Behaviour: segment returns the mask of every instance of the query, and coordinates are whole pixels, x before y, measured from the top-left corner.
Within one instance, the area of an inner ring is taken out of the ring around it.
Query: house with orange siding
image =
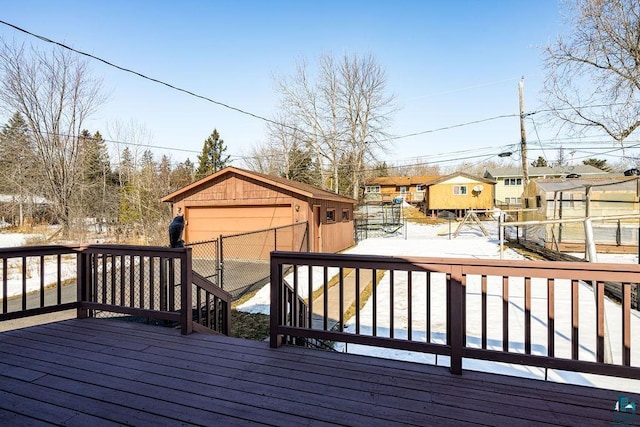
[[[424,200],[425,183],[439,177],[440,176],[392,176],[388,177],[378,177],[366,179],[363,185],[363,197],[364,203],[371,204],[391,203],[395,199],[402,198],[403,201],[416,205],[420,203]]]

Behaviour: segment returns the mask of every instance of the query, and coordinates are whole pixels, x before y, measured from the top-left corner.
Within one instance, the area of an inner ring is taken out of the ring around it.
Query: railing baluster
[[[377,336],[377,269],[372,269],[373,282],[372,295],[372,306],[373,310],[372,317],[372,334],[374,337]]]
[[[22,259],[22,310],[26,310],[27,308],[27,258],[23,256]]]
[[[56,294],[57,299],[57,303],[58,305],[62,304],[62,255],[58,253],[57,258],[57,285],[58,283],[57,290],[57,296]]]
[[[571,346],[571,357],[574,361],[579,359],[579,282],[576,280],[571,280],[571,295],[572,303],[571,307],[572,321]]]
[[[292,311],[293,326],[300,327],[299,320],[299,309],[298,305],[297,298],[299,294],[298,289],[298,282],[297,265],[295,265],[293,271],[294,276],[293,279],[293,289],[294,297]]]
[[[431,311],[432,313],[431,304],[431,273],[427,271],[426,274],[425,284],[426,300],[426,331],[426,343],[432,343],[431,336]]]
[[[8,309],[8,282],[7,259],[5,256],[2,260],[2,269],[3,273],[2,290],[3,288],[2,295],[3,299],[2,301],[3,313],[7,313]]]
[[[549,278],[547,281],[547,357],[555,357],[555,282],[553,278]]]
[[[531,343],[532,339],[531,322],[532,313],[531,312],[531,277],[525,277],[524,280],[525,304],[525,354],[531,354]]]
[[[597,362],[602,363],[604,362],[604,347],[605,321],[604,294],[604,282],[598,281],[594,283],[595,287],[596,301],[596,319],[597,325],[596,330],[597,334],[596,341],[596,358]]]
[[[360,269],[358,266],[355,271],[355,281],[356,279],[355,288],[355,308],[356,334],[360,334],[360,291],[361,293],[360,284]]]
[[[129,259],[129,282],[130,298],[129,296],[130,303],[130,307],[135,307],[135,256],[130,254]]]
[[[107,304],[108,300],[107,295],[107,291],[108,287],[107,282],[107,259],[108,255],[103,253],[101,257],[102,263],[102,272],[101,277],[102,281],[101,286],[102,284],[102,298],[101,303],[106,304]]]
[[[308,270],[308,275],[307,273],[308,278],[307,282],[308,288],[308,319],[309,327],[313,329],[313,294],[313,266],[310,264],[306,266]],[[298,268],[298,265],[296,263],[295,268]]]
[[[412,305],[413,307],[412,300],[412,272],[408,270],[407,275],[407,313],[408,323],[407,334],[407,338],[410,342],[412,339]]]
[[[509,352],[509,276],[503,276],[502,279],[502,340],[503,342],[502,347],[504,352]]]
[[[145,287],[144,278],[145,274],[144,265],[145,264],[143,255],[140,255],[139,258],[138,271],[139,293],[139,307],[145,308]],[[182,281],[181,285],[184,287],[188,287],[191,285]],[[188,310],[188,307],[182,307],[183,310]]]
[[[111,290],[111,304],[115,305],[116,303],[116,295],[118,294],[116,288],[116,257],[114,254],[110,254],[108,259],[110,260],[110,268]]]
[[[481,277],[481,329],[481,345],[483,349],[487,348],[487,293],[487,276],[483,274]]]
[[[338,321],[339,323],[338,327],[340,332],[344,331],[343,322],[344,324],[344,271],[343,267],[339,267],[339,317]]]
[[[389,337],[394,338],[394,293],[395,295],[394,288],[394,270],[390,270],[389,273],[389,294],[390,292],[389,301]]]
[[[45,306],[45,258],[42,254],[39,258],[40,258],[40,263],[39,267],[40,271],[40,306],[41,308]],[[58,283],[58,287],[60,286]]]
[[[621,283],[622,289],[622,361],[623,366],[630,366],[631,362],[631,283]]]
[[[324,266],[323,269],[323,324],[323,330],[328,330],[328,274],[328,270],[327,266]]]

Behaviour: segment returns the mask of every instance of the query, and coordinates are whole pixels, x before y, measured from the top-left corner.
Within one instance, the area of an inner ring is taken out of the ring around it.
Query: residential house
[[[523,175],[521,167],[502,167],[487,169],[484,174],[484,178],[495,180],[495,205],[502,208],[507,208],[511,206],[521,207],[522,202],[523,184]],[[537,167],[529,166],[527,170],[529,180],[541,178],[582,177],[605,176],[609,173],[590,165],[576,165],[574,166],[553,166]]]
[[[495,181],[490,179],[476,176],[461,172],[457,172],[446,176],[436,177],[424,182],[424,191],[423,210],[429,216],[437,216],[438,211],[445,210],[452,211],[459,217],[464,216],[468,210],[493,210],[493,206]]]
[[[422,203],[425,191],[425,182],[438,178],[438,176],[393,176],[389,177],[382,177],[370,178],[365,181],[363,186],[364,190],[363,198],[365,203],[371,204],[392,203],[394,199],[397,201],[401,199],[407,203],[416,204]]]
[[[603,217],[626,215],[636,215],[640,213],[639,194],[640,178],[636,176],[603,176],[568,179],[562,178],[531,180],[524,193],[525,209],[522,214],[524,221],[539,221],[558,220],[556,224],[537,224],[527,225],[521,232],[526,239],[556,250],[572,252],[584,252],[585,232],[583,219],[588,216],[592,218],[592,231],[599,252],[637,252],[638,238],[638,226],[640,218],[617,218],[609,220],[599,219]],[[576,220],[575,222],[563,222],[559,220]]]

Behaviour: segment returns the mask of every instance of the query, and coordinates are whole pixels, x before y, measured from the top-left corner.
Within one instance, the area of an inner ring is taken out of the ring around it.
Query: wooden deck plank
[[[292,347],[272,349],[265,343],[204,334],[180,335],[177,330],[103,319],[74,320],[0,333],[0,396],[7,396],[6,402],[24,401],[17,411],[0,404],[0,420],[31,420],[40,398],[51,406],[51,418],[41,422],[70,423],[95,417],[102,421],[141,425],[209,424],[242,425],[256,424],[275,425],[307,424],[322,425],[466,425],[599,425],[612,423],[613,405],[621,392],[465,371],[462,376],[452,375],[443,367]],[[640,396],[622,392],[634,402],[640,402]]]
[[[576,416],[568,415],[564,413],[566,403],[557,401],[553,399],[547,401],[530,396],[522,397],[503,389],[504,399],[499,406],[499,411],[494,409],[488,415],[493,419],[497,416],[504,415],[514,417],[513,413],[518,413],[518,408],[525,404],[532,409],[532,413],[527,416],[533,420],[543,422],[547,415],[543,414],[549,412],[556,413],[558,418],[563,419],[569,424],[583,423],[590,424],[597,420],[607,421],[610,417],[610,406],[605,405],[604,411],[591,407],[595,401],[586,402],[580,414]],[[485,400],[486,392],[486,386],[470,393],[468,389],[463,397],[459,396],[460,385],[439,384],[434,387],[440,399],[437,406],[447,407],[447,402],[456,401],[456,405],[471,408],[480,405],[484,402],[493,402]],[[349,389],[348,384],[341,382],[342,378],[333,378],[332,383],[338,386],[344,399],[351,398],[345,391]],[[402,407],[406,407],[413,399],[401,395],[407,394],[407,390],[402,389],[399,393],[395,393]],[[423,392],[423,396],[417,395],[418,399],[413,403],[418,405],[425,401],[433,401],[430,395]],[[456,415],[464,417],[470,415],[465,413],[465,409],[460,409]],[[256,366],[262,366],[266,364],[264,358],[256,361]],[[225,367],[225,371],[231,371],[236,368],[232,365]],[[408,391],[415,397],[417,386]],[[272,371],[280,367],[268,366],[265,368]],[[167,355],[169,357],[180,357],[179,353]],[[248,372],[248,367],[242,367],[240,372]],[[576,400],[575,394],[571,394],[568,398]],[[197,364],[202,364],[204,360],[194,360]],[[258,372],[252,370],[251,375],[255,377]],[[408,382],[417,381],[413,378],[408,378]],[[309,378],[305,377],[304,385],[308,382]],[[288,369],[297,369],[289,364]],[[408,387],[407,382],[403,382],[403,387]],[[344,377],[344,366],[340,374]],[[522,383],[519,383],[517,389],[521,389]],[[380,390],[377,390],[376,396],[380,396]],[[476,412],[476,418],[483,414]],[[382,401],[378,400],[375,404],[380,405]],[[304,372],[305,366],[299,368]],[[334,373],[334,368],[328,368]],[[536,385],[542,384],[538,380]],[[116,352],[120,349],[111,349]],[[227,355],[227,350],[222,355]],[[281,374],[276,373],[276,378]],[[296,388],[296,392],[302,391]],[[238,357],[247,356],[243,354]],[[218,358],[217,363],[222,359]],[[397,379],[397,374],[393,377]],[[601,400],[597,401],[602,404]]]
[[[197,388],[199,394],[207,396],[206,404],[209,406],[212,398],[218,402],[222,399],[234,399],[245,404],[243,411],[245,415],[252,400],[247,400],[247,396],[253,396],[260,399],[260,415],[263,419],[268,413],[263,412],[270,406],[274,406],[290,414],[298,413],[303,417],[320,409],[322,413],[317,415],[317,419],[332,424],[337,417],[353,424],[361,417],[369,414],[373,411],[379,417],[391,424],[395,423],[394,417],[403,417],[404,421],[423,422],[425,417],[412,414],[413,420],[406,416],[406,410],[391,412],[382,407],[375,408],[373,403],[358,402],[352,407],[346,404],[349,400],[344,395],[329,399],[318,393],[309,393],[306,397],[300,394],[298,390],[277,387],[272,384],[264,384],[259,381],[249,381],[231,377],[223,377],[203,370],[195,371],[185,369],[173,370],[172,377],[166,376],[168,364],[172,360],[162,360],[150,358],[148,354],[133,352],[129,354],[120,349],[118,354],[126,358],[140,357],[139,366],[148,370],[145,375],[136,375],[134,384],[127,384],[127,380],[120,377],[121,385],[112,378],[118,374],[111,368],[108,376],[93,374],[91,382],[125,391],[138,384],[137,393],[141,393],[141,384],[158,386],[158,390],[148,391],[151,395],[160,393],[167,388],[172,389],[174,398],[180,391],[189,395],[182,404],[193,404],[193,387]],[[88,372],[92,370],[101,371],[106,368],[97,365],[102,362],[87,361],[88,359],[105,358],[104,365],[108,364],[107,369],[118,363],[117,355],[102,355],[81,354],[82,359],[78,361],[72,356],[66,356],[49,352],[45,353],[36,349],[25,348],[20,352],[22,357],[56,358],[48,369],[58,366],[57,375],[66,377],[78,367]],[[221,389],[219,385],[230,379],[235,381],[234,387]],[[72,379],[82,381],[86,374],[79,372]],[[28,363],[36,369],[41,369],[32,358]],[[342,403],[342,411],[337,411],[332,408],[338,403]],[[7,363],[20,363],[14,359],[5,358]],[[365,411],[361,406],[368,406]],[[34,356],[37,351],[42,354]],[[287,415],[290,422],[292,416]],[[206,361],[200,361],[204,366]],[[75,367],[69,366],[75,362]],[[241,376],[243,371],[237,371]],[[213,367],[214,371],[220,367]],[[58,350],[66,348],[62,346]]]

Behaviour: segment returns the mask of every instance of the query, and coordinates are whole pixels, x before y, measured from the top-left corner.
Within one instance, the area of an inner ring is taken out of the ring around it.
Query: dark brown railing
[[[0,249],[0,259],[2,266],[2,309],[0,321],[72,309],[76,309],[78,318],[90,317],[102,312],[125,314],[130,316],[152,318],[179,325],[183,334],[207,330],[225,334],[230,333],[230,295],[193,271],[191,267],[191,249],[141,246],[107,245],[90,245],[81,247],[47,246]],[[16,296],[9,295],[8,283],[10,275],[22,281],[22,286]],[[63,265],[69,266],[70,262],[76,265],[75,274],[63,274]],[[36,290],[33,285],[27,286],[31,276],[41,281]],[[66,263],[62,262],[63,257],[72,257]]]
[[[275,347],[299,338],[358,344],[450,356],[450,372],[461,374],[463,358],[640,379],[640,366],[631,364],[631,291],[640,281],[640,265],[462,259],[456,258],[407,258],[378,256],[273,252],[271,256],[271,346]],[[330,282],[339,288],[339,317],[328,321],[327,298],[323,313],[314,313],[310,306],[305,320],[300,318],[300,310],[284,283],[285,275],[293,275],[293,295],[299,295],[304,286],[309,296],[318,286],[326,296]],[[617,309],[621,315],[605,317],[604,281],[619,283],[622,299]],[[343,327],[346,298],[354,299],[353,332],[346,332]],[[362,313],[363,277],[369,284],[370,303],[373,307],[371,317],[364,319]],[[355,288],[348,291],[344,286],[346,274],[355,275]],[[400,286],[404,287],[404,303],[399,303],[396,291]],[[302,268],[308,269],[306,282],[297,279]],[[388,299],[380,298],[382,286],[388,286]],[[544,328],[544,341],[532,331]],[[523,327],[516,328],[513,321],[517,314]],[[591,297],[579,299],[580,292],[590,292]],[[363,319],[370,323],[371,330],[364,330]],[[608,341],[618,344],[609,351]],[[418,320],[417,312],[426,314]],[[612,335],[607,335],[607,323]],[[589,343],[595,349],[590,354]],[[384,313],[386,321],[379,320]]]

